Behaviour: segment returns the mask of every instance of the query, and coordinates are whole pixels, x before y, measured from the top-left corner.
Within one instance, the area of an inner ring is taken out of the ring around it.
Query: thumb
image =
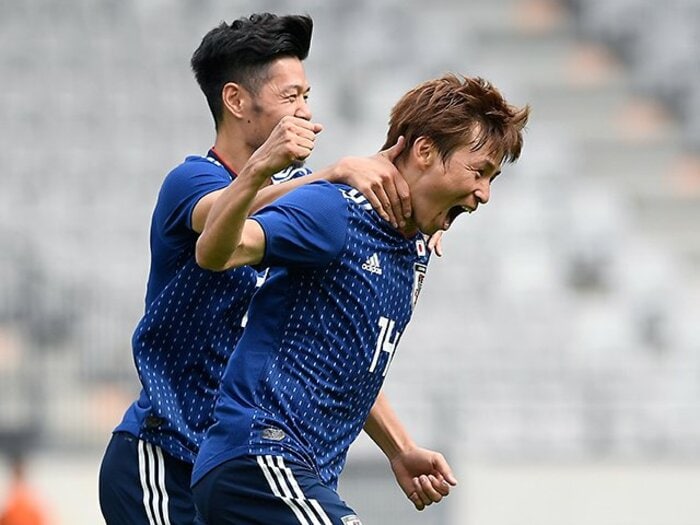
[[[457,480],[448,464],[444,458],[440,457],[436,460],[434,467],[436,471],[444,478],[446,482],[453,486],[457,486]]]
[[[392,146],[380,152],[384,156],[391,162],[393,163],[403,150],[405,145],[405,140],[404,136],[399,136],[396,143]]]

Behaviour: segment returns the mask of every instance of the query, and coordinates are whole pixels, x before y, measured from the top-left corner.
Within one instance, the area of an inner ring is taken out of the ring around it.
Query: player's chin
[[[415,224],[418,230],[424,235],[431,236],[435,233],[443,228],[443,217],[439,216],[433,217],[415,217]]]
[[[425,235],[429,237],[431,236],[442,229],[440,226],[434,225],[431,224],[421,228],[419,227],[420,232]]]

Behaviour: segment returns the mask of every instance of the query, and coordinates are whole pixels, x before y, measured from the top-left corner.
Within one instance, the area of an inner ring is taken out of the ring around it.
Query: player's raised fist
[[[313,151],[316,135],[322,131],[322,125],[294,116],[285,116],[277,124],[266,141],[252,155],[250,161],[259,163],[258,173],[269,176],[286,168],[292,163],[305,160]]]

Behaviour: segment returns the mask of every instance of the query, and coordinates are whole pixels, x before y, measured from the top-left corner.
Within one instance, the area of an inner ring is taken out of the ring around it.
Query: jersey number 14
[[[381,352],[387,352],[389,355],[381,376],[385,376],[393,357],[395,349],[398,344],[401,334],[398,330],[394,332],[395,321],[381,316],[378,322],[380,328],[380,332],[377,341],[373,358],[369,370],[370,373],[374,372],[378,362]]]

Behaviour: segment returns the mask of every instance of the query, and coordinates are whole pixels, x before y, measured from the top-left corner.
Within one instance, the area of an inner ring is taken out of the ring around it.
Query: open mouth
[[[474,210],[466,206],[454,206],[448,211],[445,225],[445,229],[451,225],[459,215],[465,212],[472,213]]]

